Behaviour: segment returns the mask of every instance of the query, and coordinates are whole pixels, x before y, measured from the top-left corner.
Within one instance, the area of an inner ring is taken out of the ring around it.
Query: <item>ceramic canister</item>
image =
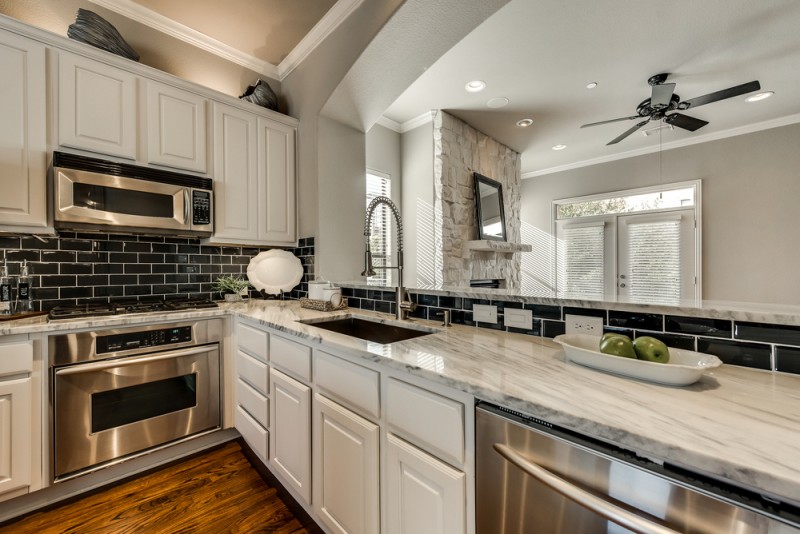
[[[330,283],[326,281],[310,281],[308,284],[308,298],[314,300],[327,300],[324,295],[323,292],[325,289],[330,288]]]

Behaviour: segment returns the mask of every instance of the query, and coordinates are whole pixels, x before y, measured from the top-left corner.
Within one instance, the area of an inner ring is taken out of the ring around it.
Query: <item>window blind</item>
[[[381,204],[376,209],[372,219],[371,228],[370,247],[372,254],[373,262],[377,275],[368,279],[368,284],[386,286],[391,285],[391,271],[387,269],[378,269],[378,267],[391,266],[391,211],[386,205]],[[391,198],[391,180],[387,177],[367,172],[366,187],[366,207],[376,196],[385,196]]]
[[[566,296],[577,295],[592,297],[603,297],[604,293],[604,223],[568,226],[564,228],[563,237],[564,248],[563,257],[562,279],[564,283],[562,289]]]
[[[631,297],[642,300],[664,303],[679,301],[681,294],[681,262],[680,219],[648,222],[630,223],[628,251],[630,272],[629,279],[629,293]]]

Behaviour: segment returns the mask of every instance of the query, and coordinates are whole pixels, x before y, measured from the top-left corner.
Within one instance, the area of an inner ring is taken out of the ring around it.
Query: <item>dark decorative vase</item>
[[[95,47],[135,61],[139,61],[140,56],[123,38],[114,26],[94,12],[79,8],[77,14],[75,22],[68,27],[67,34],[69,38],[88,44]]]
[[[249,86],[243,95],[242,94],[239,98],[274,111],[278,111],[278,98],[267,82],[260,79],[256,83]]]

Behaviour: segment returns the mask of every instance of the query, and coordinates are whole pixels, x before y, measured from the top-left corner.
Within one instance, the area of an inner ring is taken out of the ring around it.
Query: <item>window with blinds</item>
[[[565,226],[562,236],[561,266],[560,270],[561,290],[565,296],[574,296],[603,298],[604,293],[604,223]]]
[[[681,295],[681,247],[680,218],[675,220],[647,221],[632,223],[628,225],[629,292],[629,296],[637,300],[665,303],[680,301]]]
[[[382,204],[376,208],[371,224],[370,248],[372,253],[373,265],[377,274],[367,279],[367,283],[373,285],[388,286],[392,284],[391,270],[379,268],[391,266],[391,225],[392,217],[390,209],[386,205]],[[391,198],[391,182],[389,176],[371,171],[366,174],[366,207],[375,197],[384,196]]]

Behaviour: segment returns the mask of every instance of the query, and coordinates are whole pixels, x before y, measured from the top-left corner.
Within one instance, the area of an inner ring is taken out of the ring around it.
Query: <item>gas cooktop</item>
[[[109,303],[94,303],[72,306],[55,306],[48,314],[48,321],[52,321],[81,318],[136,314],[175,312],[218,307],[217,303],[207,299],[197,298],[183,299],[144,301],[124,301]]]

